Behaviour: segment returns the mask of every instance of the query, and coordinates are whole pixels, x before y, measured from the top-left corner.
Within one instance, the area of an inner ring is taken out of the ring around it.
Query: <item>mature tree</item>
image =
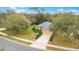
[[[48,13],[45,13],[45,8],[38,7],[40,8],[36,7],[32,7],[34,8],[28,8],[33,11],[34,11],[33,15],[31,21],[32,19],[32,23],[37,24],[39,24],[44,22],[50,20],[50,17]]]
[[[27,29],[30,24],[30,22],[24,15],[16,13],[11,13],[7,18],[5,22],[6,24],[4,25],[8,28],[6,29],[13,31],[15,33],[19,33],[23,32]]]
[[[53,38],[59,35],[61,34],[59,33],[64,33],[65,31],[66,34],[64,40],[66,37],[66,41],[68,39],[70,39],[71,34],[71,32],[75,38],[77,36],[78,37],[77,33],[75,32],[79,31],[79,26],[78,17],[72,13],[61,13],[53,15],[52,20],[52,21],[54,24],[54,26],[52,28],[53,33],[54,31]],[[74,35],[75,35],[76,36],[74,36]],[[74,38],[73,37],[73,39],[74,39]],[[52,40],[53,40],[53,39],[52,38]]]
[[[6,18],[7,15],[6,12],[0,12],[0,27],[4,27],[5,22],[4,24],[4,22]]]
[[[41,13],[45,12],[45,8],[39,7],[30,7],[29,9],[33,11],[35,13]]]

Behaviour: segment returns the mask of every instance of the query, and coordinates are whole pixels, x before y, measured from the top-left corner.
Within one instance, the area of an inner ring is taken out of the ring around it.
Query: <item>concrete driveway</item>
[[[47,49],[46,47],[52,34],[54,33],[50,32],[52,31],[46,30],[45,29],[41,31],[44,33],[33,43],[32,42],[31,46],[36,48],[48,50]]]

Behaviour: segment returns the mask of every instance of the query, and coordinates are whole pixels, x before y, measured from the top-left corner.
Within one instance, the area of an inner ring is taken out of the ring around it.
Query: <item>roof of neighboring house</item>
[[[48,29],[49,29],[49,28],[52,24],[52,23],[47,21],[47,22],[42,23],[36,26],[39,28]]]

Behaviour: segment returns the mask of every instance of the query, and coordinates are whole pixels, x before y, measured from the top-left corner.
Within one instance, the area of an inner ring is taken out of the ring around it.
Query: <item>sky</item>
[[[79,7],[38,7],[40,8],[44,8],[46,10],[44,11],[50,13],[61,12],[70,12],[71,11],[75,13],[75,14],[79,14]],[[0,11],[13,10],[18,13],[20,13],[24,12],[25,14],[25,12],[29,13],[33,13],[34,11],[29,9],[28,7],[0,7]]]

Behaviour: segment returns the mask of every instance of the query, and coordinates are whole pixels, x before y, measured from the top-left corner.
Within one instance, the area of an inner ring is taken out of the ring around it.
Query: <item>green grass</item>
[[[54,41],[49,41],[49,44],[53,45],[51,44],[62,46],[64,47],[75,48],[79,49],[79,39],[73,39],[75,40],[71,39],[73,40],[69,39],[66,39],[66,41],[61,33],[59,36],[54,39],[52,40]]]
[[[52,44],[61,46],[65,47],[74,48],[79,48],[79,40],[73,40],[71,41],[67,40],[69,41],[64,41],[61,33],[59,36],[52,41],[49,41],[49,44],[53,45]],[[36,36],[36,33],[33,32],[32,28],[36,26],[33,26],[35,25],[31,26],[27,29],[25,33],[18,34],[14,34],[10,31],[6,30],[2,32],[9,34],[10,35],[12,35],[18,37],[23,38],[27,40],[35,40]],[[16,41],[16,42],[20,42],[25,44],[31,44],[27,42],[25,42],[20,40],[20,41],[18,39],[18,41],[14,39],[9,37],[10,39]],[[46,47],[50,50],[61,50],[59,49],[54,48],[50,47]],[[7,38],[8,38],[8,37],[7,36]]]
[[[29,45],[33,43],[31,43],[20,40],[15,39],[8,36],[6,36],[0,35],[0,37],[5,38],[8,40],[11,40],[15,42],[21,43],[25,45]]]
[[[19,37],[30,40],[35,40],[36,34],[37,33],[34,33],[32,29],[34,26],[32,26],[28,28],[25,33],[21,34],[19,34],[13,35]]]
[[[31,26],[25,31],[25,33],[16,34],[12,33],[12,31],[7,30],[3,31],[1,31],[10,35],[22,38],[29,40],[35,40],[36,35],[37,34],[33,32],[32,28],[36,26],[33,26],[35,25]]]
[[[66,50],[56,48],[50,47],[47,46],[46,48],[51,51],[64,51]]]

